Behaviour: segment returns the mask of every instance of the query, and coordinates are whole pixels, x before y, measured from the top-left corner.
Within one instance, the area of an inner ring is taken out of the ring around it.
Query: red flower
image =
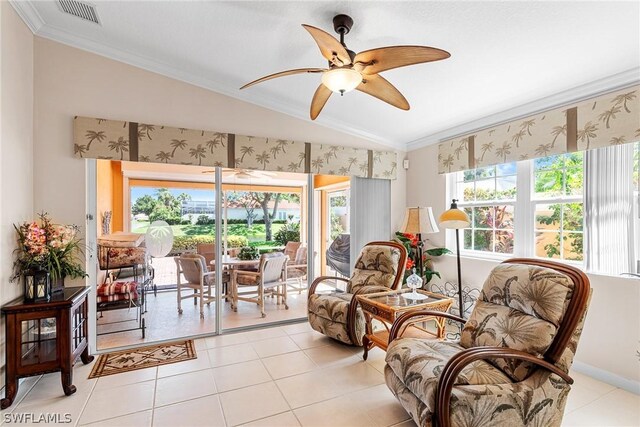
[[[411,259],[407,259],[406,265],[406,269],[408,270],[414,267],[414,261]]]

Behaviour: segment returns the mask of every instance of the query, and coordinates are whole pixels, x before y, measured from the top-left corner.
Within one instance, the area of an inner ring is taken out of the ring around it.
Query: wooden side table
[[[364,352],[363,357],[366,361],[370,349],[376,346],[387,351],[390,327],[397,318],[404,313],[420,309],[427,309],[435,311],[447,312],[454,302],[452,298],[421,290],[416,291],[429,297],[424,300],[412,300],[404,298],[402,294],[412,292],[408,289],[361,295],[356,296],[365,316],[366,330],[363,339]],[[445,318],[433,316],[420,316],[416,321],[411,323],[410,326],[428,334],[433,335],[440,339],[444,337],[445,329]],[[434,320],[438,329],[436,334],[414,324],[428,320]],[[386,329],[373,332],[372,322],[373,318],[380,321]]]
[[[18,390],[18,378],[60,371],[64,395],[72,395],[77,389],[72,383],[72,369],[75,361],[79,356],[86,365],[93,360],[93,356],[89,355],[88,342],[88,302],[87,297],[90,287],[66,287],[64,291],[54,294],[49,302],[25,303],[22,298],[13,301],[2,307],[2,312],[6,317],[6,379],[5,396],[0,403],[1,409],[5,409],[13,403]]]

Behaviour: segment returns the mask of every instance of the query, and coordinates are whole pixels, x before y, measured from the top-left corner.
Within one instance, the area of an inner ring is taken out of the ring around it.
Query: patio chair
[[[287,296],[287,266],[288,257],[280,252],[262,254],[257,272],[233,269],[232,288],[231,294],[232,302],[232,307],[236,312],[238,301],[243,301],[252,302],[258,304],[260,308],[262,318],[266,317],[264,306],[264,298],[266,293],[279,297],[277,301],[279,305],[281,297],[286,310],[288,307],[286,300]],[[249,288],[254,286],[256,290],[240,291],[241,288]],[[245,295],[255,295],[253,298]]]
[[[423,310],[407,312],[395,321],[390,333],[384,372],[387,385],[416,423],[422,427],[435,425],[439,427],[460,426],[560,426],[572,379],[568,375],[582,330],[590,295],[589,280],[583,272],[572,266],[544,260],[526,259],[510,259],[495,267],[487,279],[472,314],[466,321],[453,314]],[[405,324],[431,314],[464,323],[460,342],[404,337],[399,336]]]
[[[195,306],[199,299],[200,317],[204,319],[204,304],[209,305],[211,301],[215,301],[215,296],[212,292],[212,286],[215,286],[215,271],[208,272],[204,256],[198,254],[186,253],[182,255],[174,258],[177,268],[177,295],[178,313],[182,315],[182,299],[193,298]],[[192,289],[194,294],[182,295],[183,289]],[[183,275],[187,282],[182,282],[181,277]]]
[[[329,337],[349,345],[363,346],[362,338],[365,332],[365,322],[362,310],[358,305],[355,295],[360,294],[397,290],[402,284],[407,256],[407,251],[402,244],[392,241],[378,241],[371,242],[364,246],[356,262],[350,279],[341,277],[321,276],[314,280],[309,290],[307,306],[309,323],[313,329]],[[329,294],[323,293],[316,293],[317,285],[327,280],[346,282],[346,292],[336,291]]]
[[[308,251],[306,245],[300,245],[297,250],[293,259],[293,262],[287,264],[287,277],[290,289],[298,290],[299,294],[304,290],[306,290],[305,280],[307,275],[307,261]]]
[[[283,248],[283,253],[289,257],[289,260],[295,260],[296,258],[297,253],[298,249],[302,246],[301,242],[298,242],[291,241],[287,242],[284,249]]]
[[[215,258],[215,245],[212,243],[198,243],[196,246],[196,253],[203,256],[205,259],[206,266],[209,271],[215,271],[215,266],[210,264]]]

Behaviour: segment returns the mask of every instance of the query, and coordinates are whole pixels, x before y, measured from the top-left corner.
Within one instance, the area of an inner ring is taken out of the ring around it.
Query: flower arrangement
[[[412,274],[412,269],[417,266],[418,250],[418,239],[416,235],[407,233],[396,232],[396,240],[403,244],[407,250],[408,256],[405,271],[404,281],[406,282],[407,277]],[[433,276],[441,277],[439,272],[433,270],[433,258],[452,252],[446,248],[431,248],[423,251],[423,258],[422,262],[423,266],[423,270],[422,275],[424,279],[424,284],[428,284],[432,280]],[[416,273],[420,276],[420,271]]]
[[[18,225],[14,224],[17,234],[17,240],[18,246],[14,252],[16,258],[13,265],[13,273],[10,280],[15,281],[27,271],[48,271],[54,281],[65,277],[80,278],[87,276],[80,258],[83,253],[82,241],[77,237],[78,227],[74,225],[64,225],[54,224],[47,213],[40,213],[39,221],[27,222]]]

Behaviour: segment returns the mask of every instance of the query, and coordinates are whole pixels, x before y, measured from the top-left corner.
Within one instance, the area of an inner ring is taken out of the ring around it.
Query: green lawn
[[[228,235],[246,236],[250,242],[265,240],[265,224],[255,224],[251,227],[241,224],[230,224],[228,227]],[[173,225],[172,228],[174,236],[213,236],[215,233],[215,225]],[[149,221],[132,221],[132,232],[137,233],[145,233],[149,225]],[[272,234],[274,235],[279,229],[283,227],[283,224],[272,224]]]

